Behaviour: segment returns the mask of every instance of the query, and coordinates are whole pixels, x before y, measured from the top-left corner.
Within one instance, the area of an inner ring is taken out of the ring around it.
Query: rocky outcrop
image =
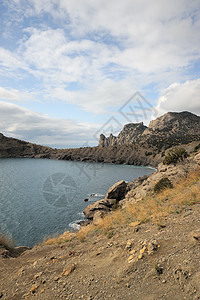
[[[186,145],[187,151],[191,150],[191,155],[182,162],[178,163],[175,165],[171,164],[167,166],[162,163],[158,164],[158,170],[150,175],[146,175],[135,180],[131,182],[127,183],[123,181],[120,181],[115,184],[109,189],[105,198],[94,203],[88,206],[84,211],[85,217],[88,219],[95,221],[100,218],[106,213],[111,212],[112,207],[120,202],[120,206],[126,206],[130,202],[135,202],[139,201],[146,196],[151,194],[154,190],[155,184],[162,178],[166,177],[173,183],[175,183],[185,176],[190,172],[200,169],[200,151],[194,154],[194,143],[190,143],[192,144]]]
[[[148,130],[144,131],[144,135],[150,132],[150,133],[154,132],[159,133],[157,132],[162,132],[169,136],[174,134],[179,135],[185,136],[186,135],[200,135],[200,117],[192,113],[186,111],[178,113],[174,112],[169,112],[160,117],[155,120],[152,120],[149,125]]]
[[[99,146],[111,146],[115,145],[132,144],[136,142],[142,134],[147,127],[143,125],[143,122],[139,123],[134,123],[126,124],[123,128],[123,130],[119,133],[120,134],[116,137],[111,134],[107,139],[102,133],[100,136],[99,142]]]
[[[111,210],[112,206],[116,204],[117,202],[117,200],[115,199],[102,199],[86,207],[85,211],[84,209],[84,214],[86,218],[90,220],[93,219],[94,215],[98,212],[105,213],[105,212],[109,212]]]
[[[106,147],[115,145],[119,146],[125,144],[135,144],[143,146],[145,148],[152,148],[154,153],[158,151],[164,150],[172,146],[180,144],[185,144],[193,141],[200,140],[200,117],[193,114],[189,112],[180,112],[182,113],[169,112],[158,118],[150,122],[149,127],[144,126],[142,122],[137,124],[132,123],[125,125],[123,129],[117,137],[111,135],[107,138],[101,133],[99,141],[99,146]]]
[[[105,198],[106,200],[111,199],[117,199],[115,200],[119,201],[124,198],[125,193],[126,195],[127,183],[123,180],[122,180],[118,182],[113,185],[108,191]]]
[[[84,214],[87,219],[93,219],[95,214],[98,212],[104,213],[110,211],[113,206],[114,205],[115,205],[122,199],[123,199],[127,191],[127,183],[123,180],[116,183],[109,189],[105,198],[105,199],[100,200],[86,207],[85,211],[84,209]]]
[[[0,256],[4,258],[14,257],[15,258],[19,256],[26,251],[32,249],[26,246],[15,247],[11,247],[4,243],[0,241]]]
[[[200,169],[200,152],[195,153],[191,152],[190,156],[182,162],[177,163],[176,165],[172,164],[168,165],[163,165],[163,163],[158,164],[158,171],[148,176],[145,176],[128,183],[127,189],[129,189],[121,203],[123,204],[127,204],[127,202],[131,202],[140,201],[141,199],[154,191],[155,184],[163,178],[168,178],[173,184],[177,182],[184,177],[189,173]],[[190,149],[188,144],[187,150]]]

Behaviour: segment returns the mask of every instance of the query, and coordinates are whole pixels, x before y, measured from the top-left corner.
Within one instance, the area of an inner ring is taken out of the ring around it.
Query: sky
[[[200,0],[87,0],[0,0],[0,132],[8,136],[44,145],[60,148],[93,146],[98,144],[99,134],[104,133],[107,137],[111,132],[115,135],[122,129],[123,125],[132,122],[143,122],[147,126],[149,121],[169,111],[189,111],[200,116]]]

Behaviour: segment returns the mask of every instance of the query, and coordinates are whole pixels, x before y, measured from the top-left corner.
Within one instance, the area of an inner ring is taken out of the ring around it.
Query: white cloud
[[[92,134],[98,129],[97,125],[93,125],[88,123],[79,123],[69,119],[62,119],[50,118],[48,115],[37,113],[17,105],[0,101],[0,124],[1,132],[7,136],[9,136],[41,144],[52,145],[57,146],[63,145],[63,147],[69,147],[75,145],[79,146],[83,145],[87,142],[95,144],[97,141],[91,140]]]
[[[20,91],[16,89],[0,87],[0,99],[5,100],[7,100],[17,102],[26,102],[28,100],[35,100],[35,95],[30,93],[31,92],[24,91]]]
[[[169,86],[168,88],[163,91],[162,95],[158,100],[158,104],[156,108],[158,112],[159,116],[167,112],[171,111],[178,112],[185,111],[189,111],[194,113],[198,115],[200,115],[200,79],[195,79],[197,80],[187,81],[186,82],[181,84],[179,83],[175,83]]]
[[[10,13],[9,26],[15,24],[21,33],[21,39],[17,43],[12,51],[0,47],[1,76],[14,77],[19,81],[19,74],[24,77],[32,76],[37,83],[33,94],[25,91],[20,92],[13,88],[1,89],[4,99],[14,100],[39,93],[43,100],[58,100],[74,104],[85,111],[100,114],[109,112],[108,107],[113,106],[113,112],[116,107],[121,105],[137,90],[142,91],[143,86],[154,83],[161,89],[171,86],[163,92],[163,97],[159,101],[158,108],[159,112],[168,110],[185,109],[189,107],[197,111],[197,107],[188,104],[186,98],[190,96],[189,88],[195,90],[192,84],[185,83],[187,92],[181,93],[185,84],[170,85],[174,82],[182,82],[191,78],[191,74],[187,73],[190,68],[200,57],[200,8],[198,0],[173,0],[168,1],[162,0],[126,0],[122,1],[114,0],[75,0],[71,1],[63,0],[5,0],[4,4],[10,7]],[[82,88],[71,90],[70,83],[77,83]],[[49,16],[53,17],[54,27],[47,20]],[[178,98],[172,97],[172,93],[181,96]],[[22,29],[22,21],[28,25]],[[28,20],[33,17],[32,24]]]

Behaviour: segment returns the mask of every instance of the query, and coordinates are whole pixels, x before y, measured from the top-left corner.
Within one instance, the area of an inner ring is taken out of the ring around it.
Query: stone
[[[138,257],[138,259],[142,259],[144,257],[143,253],[140,253]]]
[[[135,254],[136,252],[136,250],[134,249],[130,251],[130,254]]]
[[[86,207],[84,211],[84,214],[87,219],[92,220],[97,212],[100,212],[102,214],[110,211],[113,205],[114,205],[118,202],[117,201],[116,199],[102,199]],[[96,217],[97,218],[101,217],[99,213]]]
[[[128,225],[131,227],[136,227],[141,224],[140,223],[139,221],[134,221],[136,222],[132,222]]]
[[[153,254],[155,250],[156,251],[158,249],[158,245],[159,246],[157,241],[155,240],[153,240],[149,242],[147,246],[147,250],[149,255]]]
[[[128,240],[125,247],[125,250],[130,250],[133,244],[133,241],[132,240]]]
[[[44,273],[42,272],[40,272],[34,275],[34,280],[38,279],[40,277],[42,277],[40,276]]]
[[[136,259],[134,255],[130,255],[128,258],[128,263],[132,263],[136,261]]]
[[[147,247],[145,246],[141,249],[140,250],[140,254],[143,254],[147,249]]]
[[[73,264],[69,265],[66,269],[65,268],[61,274],[61,276],[67,276],[74,271],[76,267],[75,264]]]
[[[124,180],[122,180],[118,182],[113,185],[108,191],[106,195],[105,200],[110,199],[116,199],[118,201],[122,200],[124,197],[126,192],[127,184]]]
[[[39,285],[35,284],[33,284],[30,289],[30,291],[32,294],[36,293],[36,292],[39,287]]]

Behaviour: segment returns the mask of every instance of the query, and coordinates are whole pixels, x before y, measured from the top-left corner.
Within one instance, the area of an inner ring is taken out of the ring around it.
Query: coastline
[[[87,226],[83,226],[78,232],[74,233],[67,231],[57,237],[50,237],[42,243],[31,248],[24,247],[12,248],[0,245],[0,261],[2,265],[0,279],[0,294],[6,299],[58,299],[62,298],[69,299],[85,299],[85,295],[90,299],[143,299],[149,299],[149,295],[157,299],[167,295],[176,299],[198,299],[200,295],[199,283],[200,267],[198,263],[200,258],[199,245],[200,238],[199,225],[200,201],[199,183],[200,177],[200,150],[196,152],[191,152],[189,157],[180,163],[167,165],[159,164],[158,171],[147,177],[140,178],[128,183],[122,181],[112,187],[108,192],[104,200],[112,205],[116,197],[121,199],[119,209],[107,210],[103,216],[98,214]],[[155,185],[163,176],[168,177],[173,183],[173,188],[158,194],[152,193],[152,199],[149,193],[154,189]],[[136,216],[134,210],[130,210],[131,203],[136,210]],[[161,209],[163,209],[163,214],[159,215]],[[17,283],[17,287],[13,286],[13,282]],[[125,189],[128,184],[129,190]]]

